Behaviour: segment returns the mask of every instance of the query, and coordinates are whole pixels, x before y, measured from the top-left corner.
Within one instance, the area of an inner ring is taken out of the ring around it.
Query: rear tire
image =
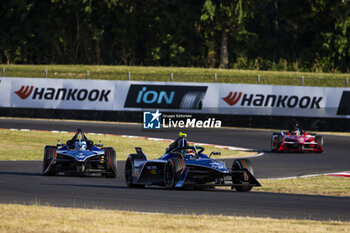
[[[284,142],[284,136],[282,136],[279,132],[277,142],[277,147],[276,151],[279,152],[281,152],[278,150]]]
[[[279,152],[278,149],[280,148],[284,141],[284,137],[280,134],[282,133],[273,133],[273,136],[271,138],[271,150],[274,152]]]
[[[232,180],[233,184],[242,184],[242,186],[234,186],[235,190],[239,192],[247,192],[251,190],[252,188],[252,186],[248,186],[249,182],[249,177],[248,173],[243,169],[247,169],[253,176],[254,174],[254,170],[252,164],[249,159],[237,159],[233,162],[232,167],[232,169],[236,171],[242,171],[242,173],[241,174],[236,176],[232,176]]]
[[[50,176],[55,175],[55,172],[52,171],[52,164],[55,159],[56,159],[57,155],[56,146],[45,146],[44,152],[43,167],[43,174],[46,176]]]
[[[181,158],[170,158],[167,162],[164,168],[164,183],[166,188],[170,189],[174,189],[176,184],[185,168],[185,164],[183,159]]]
[[[105,152],[105,159],[107,164],[106,165],[106,169],[110,172],[102,174],[107,178],[115,178],[117,175],[117,167],[116,154],[115,150],[111,147],[105,147],[107,148],[102,148]]]

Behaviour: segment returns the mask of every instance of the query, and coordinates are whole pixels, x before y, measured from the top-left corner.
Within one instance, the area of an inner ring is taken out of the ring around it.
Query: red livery
[[[322,153],[324,149],[323,148],[323,137],[315,134],[303,131],[297,128],[298,129],[293,129],[288,132],[281,131],[280,133],[273,133],[271,140],[271,150],[277,152],[311,152]]]

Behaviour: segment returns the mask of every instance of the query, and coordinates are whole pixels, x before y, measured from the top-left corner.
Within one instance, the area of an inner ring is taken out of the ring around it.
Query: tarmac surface
[[[230,190],[169,190],[155,187],[140,189],[126,187],[124,177],[124,161],[118,161],[118,175],[116,179],[110,179],[99,177],[83,177],[61,176],[47,177],[42,175],[42,161],[0,161],[0,203],[22,203],[26,204],[37,203],[63,207],[99,208],[149,212],[199,214],[205,214],[304,219],[350,221],[350,197],[335,197],[316,195],[303,195],[255,192],[241,193]],[[312,153],[270,153],[270,139],[273,131],[269,130],[240,129],[232,128],[222,128],[220,129],[198,129],[186,130],[189,141],[250,148],[264,153],[263,156],[251,158],[255,171],[255,175],[258,179],[310,175],[315,174],[346,171],[350,171],[350,136],[324,135],[325,150],[322,154]],[[84,132],[142,136],[172,139],[176,138],[179,130],[159,130],[147,131],[141,129],[141,125],[133,124],[67,121],[16,119],[8,119],[2,118],[0,122],[0,128],[7,128],[68,131],[74,132],[78,128],[82,128]],[[225,164],[232,164],[231,160],[227,160]]]

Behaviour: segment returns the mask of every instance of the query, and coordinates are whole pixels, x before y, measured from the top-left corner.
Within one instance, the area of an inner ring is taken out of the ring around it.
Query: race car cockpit
[[[77,133],[73,136],[73,138],[67,141],[66,144],[69,149],[80,150],[89,150],[91,149],[93,145],[93,141],[89,140],[82,131],[81,129],[77,129]]]
[[[304,131],[301,129],[299,124],[297,122],[289,131],[290,135],[293,135],[300,136],[304,134]]]
[[[82,141],[81,139],[77,139],[79,140],[75,142],[74,145],[74,149],[77,150],[85,150],[87,149],[87,145],[86,141]]]
[[[168,153],[175,150],[175,149],[180,148],[185,148],[189,147],[189,145],[186,139],[187,134],[185,134],[181,132],[179,134],[179,138],[177,139],[169,145],[170,146],[166,149],[166,153]]]
[[[203,147],[194,146],[190,146],[186,140],[187,134],[180,132],[179,134],[179,138],[172,142],[166,150],[166,153],[180,153],[186,158],[199,158],[201,153],[204,149]]]

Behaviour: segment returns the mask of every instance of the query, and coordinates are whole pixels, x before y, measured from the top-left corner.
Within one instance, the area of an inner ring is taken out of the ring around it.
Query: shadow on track
[[[57,186],[78,187],[94,188],[109,189],[120,189],[131,190],[150,191],[154,191],[177,192],[215,192],[226,193],[224,192],[231,193],[241,193],[231,189],[222,189],[208,188],[198,187],[194,188],[188,187],[181,188],[170,190],[164,187],[152,186],[144,187],[146,188],[131,187],[116,185],[103,185],[83,184],[70,184],[57,183],[53,184],[49,184],[52,185]]]
[[[95,188],[112,189],[126,189],[129,187],[125,186],[111,185],[92,185],[76,184],[59,184],[55,183],[57,184],[51,184],[49,185],[58,186],[63,186],[76,187],[80,187]]]
[[[43,176],[42,173],[38,173],[26,172],[0,172],[0,175],[11,175],[26,176]]]

